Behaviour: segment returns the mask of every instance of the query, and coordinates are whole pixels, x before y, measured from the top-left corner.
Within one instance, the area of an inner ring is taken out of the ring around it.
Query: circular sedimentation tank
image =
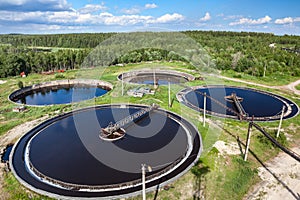
[[[299,112],[298,105],[286,98],[269,92],[249,88],[241,87],[218,85],[212,85],[210,86],[197,86],[184,89],[177,94],[177,99],[184,104],[191,108],[204,113],[204,96],[206,96],[206,113],[215,116],[227,118],[260,121],[265,121],[280,120],[283,109],[283,119],[287,119],[296,116]]]
[[[36,106],[40,106],[58,104],[68,104],[73,102],[77,102],[90,99],[101,96],[105,94],[113,88],[112,84],[102,81],[98,80],[80,79],[73,79],[69,80],[60,80],[41,83],[30,86],[25,87],[15,91],[7,97],[14,103]]]
[[[151,70],[147,69],[143,69],[145,70],[139,70],[122,73],[123,74],[118,75],[118,80],[123,80],[124,82],[137,84],[162,85],[167,85],[168,83],[175,84],[184,83],[190,81],[192,81],[196,78],[192,75],[187,73],[171,70],[165,70],[155,69]]]
[[[148,190],[155,189],[157,185],[162,186],[177,178],[190,169],[199,158],[202,148],[201,136],[192,124],[176,114],[159,108],[153,109],[128,125],[123,127],[126,131],[125,136],[117,140],[109,141],[99,137],[101,130],[112,123],[116,123],[135,115],[142,110],[146,110],[150,106],[140,105],[129,105],[118,104],[114,105],[104,105],[76,110],[45,121],[24,135],[14,146],[10,158],[10,165],[14,174],[21,183],[35,192],[56,198],[108,198],[118,198],[141,194],[142,185],[141,180],[141,164],[146,164],[152,166],[152,172],[146,172],[146,185]]]

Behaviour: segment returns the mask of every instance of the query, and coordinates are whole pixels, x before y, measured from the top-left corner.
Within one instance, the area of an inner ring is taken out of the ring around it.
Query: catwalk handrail
[[[295,152],[288,149],[282,145],[268,133],[262,128],[257,124],[253,122],[248,122],[252,125],[258,130],[262,133],[274,144],[283,151],[293,158],[299,162],[300,162],[300,155]]]
[[[246,112],[245,111],[246,115],[242,115],[238,112],[231,108],[227,107],[227,106],[216,99],[208,95],[203,93],[204,92],[197,91],[192,87],[181,84],[179,84],[179,85],[188,90],[190,90],[203,96],[206,95],[207,98],[211,99],[211,101],[212,101],[224,108],[230,112],[234,114],[242,121],[242,120],[246,121],[250,121],[252,120],[252,116],[248,116]],[[280,112],[275,115],[266,117],[255,117],[256,120],[264,120],[279,119],[281,114],[281,112]],[[185,104],[187,104],[192,107],[193,107],[198,110],[204,110],[197,107],[187,101],[185,101]],[[206,110],[207,113],[211,113],[213,112],[209,112],[211,111]],[[184,99],[184,94],[183,97]],[[221,115],[223,114],[218,114]]]
[[[240,116],[245,116],[246,114],[246,113],[243,107],[237,97],[235,93],[233,93],[232,96],[232,98],[240,114]]]
[[[139,185],[141,184],[141,180],[139,179],[122,183],[119,183],[107,185],[89,185],[70,183],[66,182],[49,177],[46,175],[37,170],[29,160],[29,164],[30,170],[31,170],[35,173],[34,174],[43,180],[43,179],[51,183],[70,190],[80,190],[84,189],[97,190],[103,190],[120,189],[124,187],[126,188],[130,187],[134,187]],[[146,177],[146,181],[148,181],[156,177],[158,177],[166,173],[177,165],[186,155],[186,152],[185,154],[181,156],[165,168],[153,174]]]
[[[194,92],[199,94],[203,96],[205,96],[210,99],[214,102],[221,106],[222,107],[236,115],[241,119],[246,120],[247,118],[243,115],[242,115],[238,112],[230,108],[217,100],[212,97],[208,95],[203,93],[204,92],[197,91],[192,88],[188,86],[186,86],[182,84],[179,84],[183,87],[187,89],[191,89]]]
[[[132,122],[136,119],[143,116],[144,115],[152,111],[153,110],[159,108],[157,107],[159,106],[154,104],[149,107],[142,109],[120,120],[113,124],[114,123],[110,123],[106,128],[104,128],[107,133],[111,134],[119,129]]]

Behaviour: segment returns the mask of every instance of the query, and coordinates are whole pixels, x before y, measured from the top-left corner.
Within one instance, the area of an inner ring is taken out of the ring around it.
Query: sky
[[[280,35],[286,34],[293,35],[300,35],[300,0],[199,0],[121,0],[59,0],[0,0],[0,34],[14,33],[35,34],[69,33],[102,32],[127,32],[143,30],[164,30],[173,31],[196,30],[235,31],[265,32]]]

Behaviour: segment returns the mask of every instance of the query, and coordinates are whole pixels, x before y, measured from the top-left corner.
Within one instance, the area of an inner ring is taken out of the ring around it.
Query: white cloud
[[[122,9],[121,11],[122,13],[132,15],[141,13],[144,10],[153,9],[159,7],[155,4],[154,3],[150,4],[145,4],[145,6],[144,7],[136,6],[133,7],[128,9]]]
[[[262,17],[264,18],[254,19],[246,18],[242,18],[235,22],[232,22],[228,25],[232,26],[237,25],[249,24],[247,25],[255,25],[264,24],[269,22],[273,19],[267,15],[268,16]]]
[[[102,14],[101,16],[100,14],[101,18],[97,19],[103,21],[101,22],[107,25],[133,25],[141,23],[144,24],[157,24],[173,22],[182,20],[185,17],[179,14],[175,13],[173,14],[166,14],[160,17],[156,18],[152,16],[134,15],[129,15],[115,16],[111,14],[109,15],[107,15],[107,13],[105,18]]]
[[[141,8],[135,7],[128,9],[122,9],[121,12],[127,14],[131,15],[140,13],[141,12]]]
[[[138,7],[134,7],[131,9],[125,10],[123,15],[107,12],[107,8],[104,3],[96,4],[87,4],[79,9],[73,9],[67,2],[67,0],[0,0],[0,27],[6,27],[5,30],[0,30],[0,33],[9,32],[37,32],[41,30],[44,32],[50,32],[54,31],[62,32],[70,30],[81,30],[80,27],[85,28],[85,30],[108,26],[108,28],[113,27],[121,28],[123,26],[146,26],[156,24],[175,23],[184,19],[183,15],[176,13],[166,13],[157,17],[149,15],[145,15],[139,14],[142,10],[153,9],[157,7],[157,5],[153,3]],[[41,4],[48,5],[40,9]],[[11,9],[14,7],[18,7],[20,9]],[[1,7],[4,3],[6,7]]]
[[[54,12],[44,13],[48,23],[61,24],[69,23],[77,20],[80,16],[84,16],[86,14],[78,14],[75,12],[71,12],[65,11],[63,12]]]
[[[275,20],[275,24],[290,24],[296,22],[300,22],[300,17],[295,18],[289,17],[284,17],[286,18],[277,19]]]
[[[275,20],[275,24],[283,24],[292,23],[293,21],[294,20],[290,17],[285,17],[287,18],[277,19]]]
[[[104,13],[100,13],[99,17],[113,17],[113,14],[106,12],[102,12]]]
[[[58,11],[71,10],[71,5],[67,3],[67,0],[1,0],[0,3],[0,10],[13,11]]]
[[[0,11],[0,19],[1,23],[10,24],[16,25],[16,23],[20,24],[24,24],[49,25],[53,27],[58,26],[78,26],[101,25],[118,25],[122,26],[131,25],[144,24],[142,25],[153,24],[157,24],[173,22],[180,21],[184,19],[183,15],[176,13],[170,14],[166,14],[156,18],[157,17],[142,15],[124,15],[118,16],[111,13],[106,12],[102,12],[98,14],[87,13],[83,13],[72,11],[50,12],[39,12],[41,11],[33,12],[18,12],[4,11]]]
[[[231,15],[229,16],[224,16],[224,18],[222,19],[227,20],[233,20],[243,18],[243,16],[239,15]]]
[[[211,19],[210,13],[208,12],[206,12],[205,16],[200,19],[200,21],[207,21]]]
[[[159,7],[155,4],[153,3],[151,4],[147,4],[143,7],[146,9],[153,9]]]
[[[12,23],[17,22],[36,22],[34,23],[46,22],[45,13],[43,12],[38,11],[36,12],[28,12],[20,14],[19,12],[1,11],[0,12],[0,20],[3,21]]]
[[[123,25],[121,26],[130,25],[135,25],[139,23],[146,23],[153,18],[150,16],[131,15],[130,15],[124,15],[120,16],[112,16],[101,19],[98,20],[102,20],[102,24],[103,23],[106,25]]]
[[[106,10],[107,8],[108,7],[104,6],[104,4],[88,4],[86,5],[82,8],[77,11],[84,14],[90,13],[93,13],[94,12]]]
[[[158,18],[152,22],[150,23],[165,23],[177,21],[180,21],[184,19],[184,16],[180,14],[176,13],[172,13],[174,14],[166,14]]]

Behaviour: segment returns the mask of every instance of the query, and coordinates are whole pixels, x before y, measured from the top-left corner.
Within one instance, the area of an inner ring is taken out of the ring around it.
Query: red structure
[[[22,77],[26,77],[26,73],[24,71],[20,73],[21,78]]]

